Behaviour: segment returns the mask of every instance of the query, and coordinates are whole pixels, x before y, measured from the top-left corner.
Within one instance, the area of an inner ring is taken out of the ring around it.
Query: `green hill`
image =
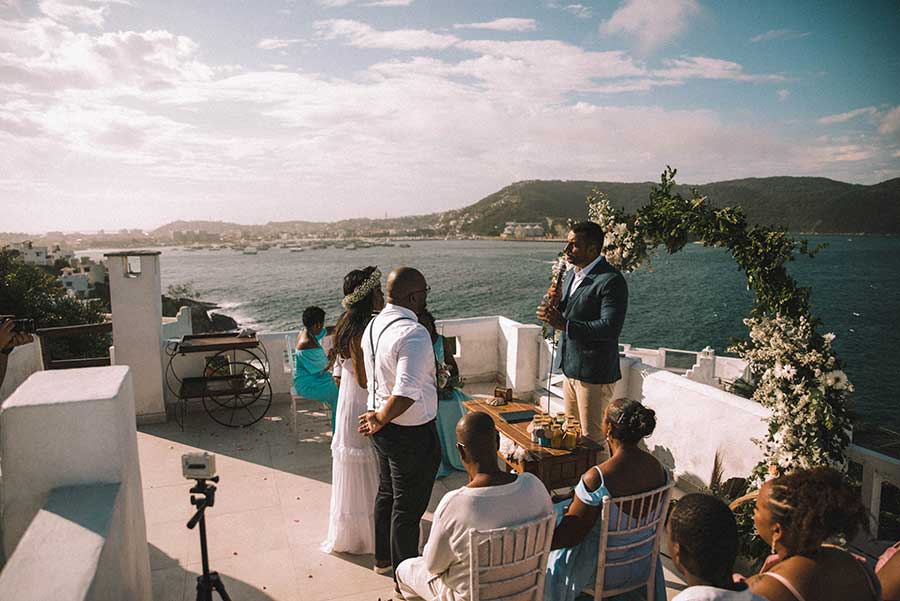
[[[709,197],[709,202],[715,207],[742,206],[752,223],[783,226],[792,231],[823,233],[861,233],[900,234],[900,178],[869,186],[840,182],[824,178],[802,177],[770,177],[723,181],[696,186],[701,194]],[[447,212],[440,216],[441,226],[446,229],[453,221],[453,228],[460,232],[487,235],[498,234],[507,221],[543,222],[551,226],[564,224],[568,218],[580,219],[587,216],[585,198],[595,188],[606,193],[614,205],[631,212],[648,202],[651,183],[631,183],[576,181],[524,181],[514,183],[463,209]],[[676,189],[682,194],[689,197],[691,186],[683,185]]]

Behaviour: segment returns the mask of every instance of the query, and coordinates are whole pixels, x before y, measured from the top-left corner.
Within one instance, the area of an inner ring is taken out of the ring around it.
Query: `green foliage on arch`
[[[794,469],[825,465],[844,468],[851,423],[846,406],[852,388],[832,348],[833,334],[817,332],[820,322],[810,311],[810,289],[798,286],[785,267],[799,255],[813,256],[818,249],[810,249],[805,241],[794,240],[784,229],[749,224],[741,207],[716,209],[695,191],[691,199],[674,192],[676,171],[668,166],[651,192],[649,203],[630,215],[613,208],[599,190],[588,198],[589,216],[605,230],[604,254],[612,265],[629,272],[649,263],[651,255],[661,246],[669,253],[679,252],[689,241],[698,241],[707,246],[727,248],[747,279],[747,285],[753,294],[752,310],[744,321],[750,332],[728,349],[746,360],[756,385],[752,398],[772,411],[767,436],[759,442],[765,457],[747,478],[751,489],[759,487],[766,479]]]

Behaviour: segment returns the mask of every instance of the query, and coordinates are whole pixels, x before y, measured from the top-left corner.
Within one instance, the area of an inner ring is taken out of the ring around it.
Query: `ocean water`
[[[462,241],[411,241],[410,248],[380,247],[350,251],[331,248],[294,253],[278,247],[249,256],[233,250],[191,252],[164,248],[161,261],[163,291],[171,284],[192,284],[202,299],[214,302],[243,325],[262,330],[296,329],[305,306],[317,305],[326,310],[329,322],[336,319],[340,311],[342,277],[350,270],[377,264],[385,274],[393,267],[407,265],[421,269],[430,284],[429,306],[437,318],[503,315],[525,323],[536,323],[533,311],[548,287],[550,266],[562,245],[542,242]],[[896,392],[900,367],[898,328],[900,324],[900,237],[808,236],[809,241],[829,245],[813,259],[798,257],[788,268],[801,285],[811,287],[814,312],[823,322],[823,330],[836,333],[835,348],[856,388],[852,408],[861,418],[900,431],[900,396]],[[691,244],[675,255],[660,254],[653,259],[653,273],[643,270],[627,275],[630,308],[620,341],[637,346],[699,350],[708,345],[723,354],[732,337],[746,335],[743,320],[752,301],[744,278],[727,251]],[[99,256],[102,250],[86,253]]]

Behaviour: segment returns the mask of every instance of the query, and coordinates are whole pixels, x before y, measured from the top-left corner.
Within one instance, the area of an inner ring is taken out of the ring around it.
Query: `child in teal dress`
[[[301,396],[327,404],[331,411],[331,429],[333,434],[335,426],[335,418],[338,396],[338,389],[330,372],[331,364],[320,343],[327,331],[324,325],[325,313],[320,307],[311,306],[304,310],[302,318],[305,329],[299,335],[295,355],[294,389]]]
[[[466,412],[462,403],[470,398],[461,391],[446,383],[442,388],[440,374],[438,374],[438,411],[436,420],[438,433],[442,449],[442,459],[436,477],[441,478],[445,477],[454,471],[466,471],[456,448],[457,440],[455,430],[457,423]],[[431,335],[436,362],[440,371],[442,364],[449,372],[450,379],[458,379],[458,368],[452,353],[447,351],[444,337],[437,333],[434,317],[427,310],[419,316],[420,323],[426,327]]]

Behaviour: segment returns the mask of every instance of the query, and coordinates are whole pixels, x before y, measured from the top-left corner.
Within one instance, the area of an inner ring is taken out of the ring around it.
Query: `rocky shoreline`
[[[232,317],[213,311],[220,307],[214,303],[188,298],[174,298],[162,295],[162,316],[167,317],[175,317],[182,306],[186,306],[190,308],[192,321],[193,333],[197,334],[230,331],[239,329],[239,324]]]

